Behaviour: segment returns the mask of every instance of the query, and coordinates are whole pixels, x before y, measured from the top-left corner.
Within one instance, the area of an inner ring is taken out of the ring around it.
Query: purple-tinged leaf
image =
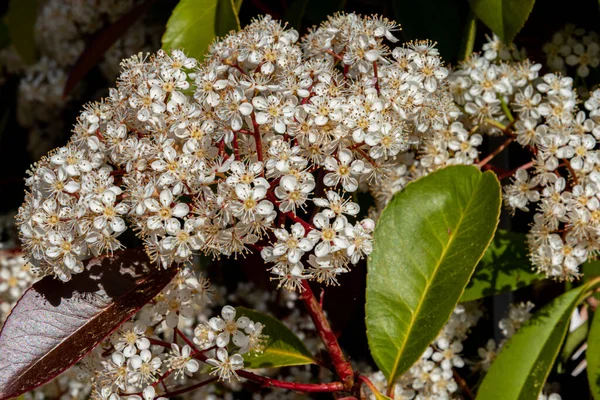
[[[88,261],[84,272],[73,276],[69,282],[62,282],[50,276],[43,278],[25,292],[8,317],[0,333],[0,400],[17,396],[52,379],[78,361],[161,291],[171,280],[176,273],[176,268],[163,269],[152,265],[142,250],[127,250],[115,253],[113,257],[98,257]]]
[[[81,79],[102,59],[105,53],[118,39],[122,37],[131,26],[142,16],[153,0],[147,0],[134,8],[130,11],[122,16],[115,22],[99,32],[80,55],[70,72],[67,81],[63,90],[63,97],[67,96]]]

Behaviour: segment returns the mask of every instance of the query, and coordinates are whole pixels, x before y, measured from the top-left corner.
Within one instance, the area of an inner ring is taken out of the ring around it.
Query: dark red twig
[[[302,285],[303,290],[300,296],[303,301],[322,340],[326,347],[331,358],[332,363],[336,372],[344,384],[345,390],[351,390],[354,384],[354,373],[351,364],[346,359],[340,347],[335,334],[333,332],[327,319],[324,314],[323,310],[313,293],[307,281],[303,280]]]

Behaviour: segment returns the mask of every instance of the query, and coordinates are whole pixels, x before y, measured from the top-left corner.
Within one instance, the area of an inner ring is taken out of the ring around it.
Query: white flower
[[[278,257],[286,254],[290,264],[298,263],[304,254],[312,249],[314,245],[309,239],[305,238],[305,230],[301,223],[295,223],[291,228],[289,233],[286,229],[276,229],[273,231],[278,241],[273,250],[273,256]]]
[[[242,331],[243,329],[247,327],[250,321],[247,317],[243,316],[236,320],[235,318],[236,314],[236,309],[230,306],[224,306],[221,312],[221,318],[217,317],[214,317],[209,320],[209,324],[210,328],[219,333],[216,338],[216,345],[219,347],[226,347],[232,339],[235,345],[239,347],[244,346],[247,342],[247,338]]]
[[[174,202],[174,196],[170,189],[163,189],[160,193],[159,199],[160,203],[154,198],[144,200],[144,204],[149,211],[155,214],[148,218],[147,223],[148,228],[152,230],[157,230],[164,229],[168,231],[176,231],[179,226],[176,218],[183,218],[189,213],[189,206],[184,203],[178,203]]]
[[[198,324],[194,330],[194,337],[193,339],[194,343],[200,347],[200,349],[207,349],[211,347],[215,344],[216,334],[210,326],[206,323]]]
[[[275,194],[281,201],[278,208],[283,212],[288,212],[290,211],[295,213],[297,208],[301,208],[307,201],[309,193],[311,193],[315,187],[315,182],[313,178],[299,182],[295,176],[291,175],[287,175],[281,178],[280,185],[275,188]]]
[[[141,351],[139,355],[135,355],[129,358],[128,364],[134,372],[131,375],[131,382],[140,385],[151,383],[156,379],[156,374],[159,374],[162,363],[160,357],[153,357],[152,353],[146,349]]]
[[[324,176],[324,182],[326,186],[335,186],[341,182],[344,189],[349,192],[355,191],[358,187],[358,182],[354,175],[360,174],[364,168],[364,163],[360,160],[351,160],[353,159],[351,151],[347,149],[343,149],[338,152],[338,157],[339,161],[332,157],[327,157],[325,161],[324,166],[327,171],[331,171]]]
[[[119,233],[125,230],[126,226],[124,220],[119,216],[126,214],[128,210],[127,204],[120,203],[115,206],[116,196],[113,191],[107,190],[100,196],[100,200],[96,199],[90,200],[89,205],[90,210],[100,215],[94,218],[93,224],[96,229],[102,229],[108,226],[115,232]]]
[[[324,208],[325,209],[320,212],[329,218],[333,218],[340,215],[345,214],[354,216],[357,215],[360,209],[359,205],[347,199],[345,199],[336,192],[332,190],[326,192],[327,199],[321,198],[314,198],[313,201],[316,206]]]
[[[263,186],[256,186],[253,188],[249,185],[240,183],[235,185],[235,194],[237,195],[238,201],[231,203],[232,213],[246,223],[257,219],[257,216],[266,216],[272,212],[274,208],[272,203],[264,198],[267,192],[267,188]]]
[[[290,99],[295,99],[295,97],[291,97],[287,99],[282,99],[281,97],[274,95],[269,95],[267,98],[260,96],[253,98],[252,103],[254,107],[258,111],[256,114],[256,122],[260,125],[270,124],[276,132],[283,133],[287,130],[286,125],[287,119],[293,117],[295,102],[290,102]]]
[[[199,370],[200,365],[196,360],[192,358],[191,351],[191,347],[187,345],[180,349],[178,345],[172,342],[171,347],[171,351],[167,357],[166,360],[168,368],[174,370],[174,378],[183,378],[185,374],[190,377]]]
[[[239,88],[236,88],[227,94],[224,103],[223,101],[217,111],[217,115],[225,122],[229,122],[232,130],[237,131],[241,129],[243,125],[243,117],[248,116],[252,113],[253,109],[252,104],[246,101],[243,91]]]
[[[150,341],[144,336],[146,332],[146,325],[140,322],[127,322],[122,325],[117,334],[117,341],[114,348],[123,353],[124,356],[129,358],[137,354],[138,350],[147,350],[150,346]]]
[[[214,367],[211,373],[219,376],[219,379],[229,381],[233,377],[237,379],[238,377],[236,371],[243,368],[244,364],[244,358],[239,354],[234,354],[230,356],[225,348],[218,348],[216,354],[216,358],[210,358],[206,362]]]
[[[350,244],[348,240],[344,235],[344,229],[347,224],[347,219],[343,216],[337,216],[331,224],[330,219],[322,213],[318,213],[313,219],[313,222],[316,228],[310,231],[306,237],[316,245],[314,252],[317,257],[323,257],[337,250],[348,248]]]

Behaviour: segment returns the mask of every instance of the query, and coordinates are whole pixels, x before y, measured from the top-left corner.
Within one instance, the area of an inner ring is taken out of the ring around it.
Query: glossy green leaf
[[[459,56],[459,61],[464,61],[468,59],[471,55],[473,53],[476,36],[477,19],[476,18],[472,11],[470,11],[465,26],[463,36],[461,49],[461,53]]]
[[[235,31],[240,30],[240,23],[238,13],[242,3],[241,1],[231,0],[218,0],[216,17],[215,22],[215,30],[216,36],[223,37],[233,30]]]
[[[566,364],[573,355],[579,349],[586,339],[589,331],[589,325],[587,321],[586,321],[573,331],[568,333],[559,357],[561,368]]]
[[[595,400],[600,400],[600,312],[596,311],[590,327],[588,338],[588,347],[586,351],[587,373],[590,390]]]
[[[491,171],[483,173],[473,166],[452,166],[433,173],[410,184],[394,197],[382,213],[374,232],[374,250],[368,263],[366,317],[367,335],[371,354],[389,382],[393,381],[412,365],[436,336],[449,318],[478,262],[491,241],[498,222],[501,199],[499,182]]]
[[[302,365],[315,363],[313,356],[300,339],[288,328],[280,321],[266,314],[253,310],[242,307],[236,307],[238,317],[244,315],[254,322],[260,322],[263,326],[263,334],[268,335],[263,353],[254,355],[244,355],[244,361],[245,368],[264,368]]]
[[[167,23],[166,30],[162,38],[162,47],[166,50],[181,48],[190,56],[202,60],[209,47],[216,36],[225,34],[232,30],[239,29],[239,21],[237,17],[237,7],[242,5],[238,0],[234,6],[233,0],[180,0]]]
[[[283,16],[283,20],[289,23],[292,28],[299,30],[302,24],[302,20],[306,11],[309,1],[307,0],[293,0]]]
[[[600,260],[589,260],[583,264],[581,268],[581,273],[582,271],[584,281],[587,281],[593,278],[599,277],[600,275]]]
[[[529,258],[525,235],[504,230],[498,230],[477,267],[460,301],[469,301],[509,291],[513,291],[526,286],[543,277],[533,270]]]
[[[580,301],[588,286],[582,285],[565,293],[535,313],[514,335],[504,346],[493,363],[480,386],[477,396],[477,400],[523,400],[537,399],[558,354],[569,325],[570,317],[573,310]]]
[[[446,62],[455,63],[461,60],[460,54],[465,28],[468,24],[469,6],[466,0],[431,0],[425,1],[403,0],[394,0],[392,5],[395,19],[400,24],[402,29],[396,36],[403,41],[428,39],[437,43],[436,47],[438,48],[442,57]]]
[[[34,62],[36,58],[36,53],[34,31],[37,9],[36,0],[10,0],[9,7],[6,16],[6,24],[12,44],[24,62],[30,64]]]
[[[501,39],[506,43],[510,43],[521,29],[524,25],[532,10],[535,0],[470,0],[471,8],[477,17],[483,22]]]

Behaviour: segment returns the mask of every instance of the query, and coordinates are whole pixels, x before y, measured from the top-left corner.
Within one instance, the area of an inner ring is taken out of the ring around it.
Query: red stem
[[[303,290],[300,295],[301,299],[303,300],[322,341],[325,345],[331,358],[332,363],[338,375],[343,382],[345,390],[351,390],[354,384],[354,373],[351,364],[346,359],[339,345],[336,337],[332,330],[328,321],[324,314],[323,310],[313,293],[307,281],[303,280],[302,285]]]
[[[253,134],[255,140],[258,160],[262,162],[263,161],[262,146],[260,131],[259,125],[256,121],[255,115],[252,111],[251,118],[252,120],[254,133]]]
[[[211,378],[191,386],[177,390],[172,392],[168,392],[162,395],[154,397],[157,399],[160,397],[166,398],[168,399],[191,391],[201,387],[205,386],[218,380],[218,377],[211,377]]]
[[[525,169],[525,170],[530,168],[534,165],[534,161],[529,162],[509,171],[503,173],[499,175],[498,176],[498,180],[502,180],[508,178],[512,176],[520,169]]]
[[[341,382],[337,382],[314,384],[308,384],[284,381],[264,377],[245,370],[237,371],[238,375],[255,382],[259,383],[264,387],[275,387],[305,392],[336,392],[344,390],[344,384]]]
[[[378,74],[377,63],[375,62],[373,62],[373,66],[375,81],[375,87],[378,94],[379,96],[380,92],[380,89],[378,79]]]
[[[507,147],[515,140],[515,136],[511,136],[503,143],[491,153],[477,164],[480,168],[486,164],[490,161]]]
[[[235,158],[235,160],[240,160],[238,140],[236,132],[234,132],[233,135],[233,150]]]

